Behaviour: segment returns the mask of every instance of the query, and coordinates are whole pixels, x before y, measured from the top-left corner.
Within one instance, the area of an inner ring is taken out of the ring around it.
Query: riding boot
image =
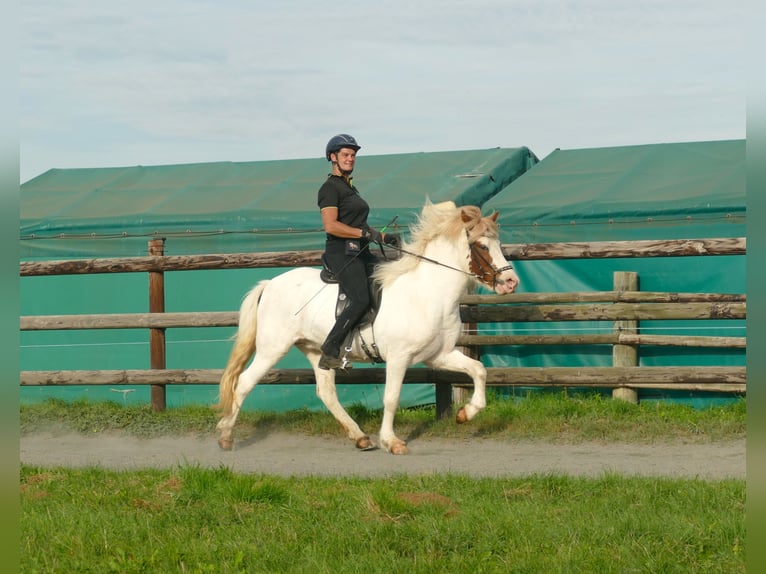
[[[340,358],[329,355],[323,353],[318,363],[318,367],[323,370],[329,370],[341,368],[343,366],[343,362]]]
[[[321,347],[322,355],[319,362],[319,368],[325,370],[339,368],[344,364],[340,357],[340,352],[342,343],[351,327],[350,321],[346,320],[342,322],[338,321],[332,329]]]

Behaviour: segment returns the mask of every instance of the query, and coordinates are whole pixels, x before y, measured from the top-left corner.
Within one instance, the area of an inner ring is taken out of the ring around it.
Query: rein
[[[396,250],[400,252],[442,267],[450,269],[467,275],[471,277],[478,277],[476,274],[469,272],[463,270],[438,261],[416,253],[408,251],[399,247],[389,245],[388,247]]]

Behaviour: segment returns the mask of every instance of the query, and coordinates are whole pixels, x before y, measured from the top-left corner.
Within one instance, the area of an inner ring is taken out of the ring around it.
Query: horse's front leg
[[[481,362],[471,358],[454,348],[451,352],[424,363],[433,368],[466,373],[473,379],[474,392],[469,402],[459,410],[456,416],[457,423],[464,423],[470,420],[480,411],[486,407],[486,382],[487,374],[486,369]]]
[[[389,358],[386,368],[386,378],[384,394],[384,409],[380,433],[380,444],[386,451],[392,454],[408,454],[406,442],[400,439],[395,435],[393,427],[394,418],[399,405],[400,395],[403,381],[406,370],[408,366],[408,362],[392,362]]]

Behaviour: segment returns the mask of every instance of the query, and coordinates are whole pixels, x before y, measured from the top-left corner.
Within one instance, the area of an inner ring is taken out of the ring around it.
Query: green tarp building
[[[536,243],[745,237],[746,206],[745,140],[631,146],[555,151],[483,205],[485,211],[498,210],[503,243]],[[707,257],[604,259],[516,262],[522,292],[612,291],[614,271],[637,271],[641,291],[745,293],[745,256],[711,256]],[[484,360],[487,365],[552,366],[611,365],[610,347],[532,347],[522,348],[485,348]],[[745,365],[745,350],[687,349],[659,347],[641,347],[640,365]],[[745,336],[745,321],[641,322],[641,333]],[[561,323],[489,326],[520,334],[611,333],[613,324]]]
[[[329,171],[324,158],[264,162],[191,164],[166,166],[51,170],[21,185],[21,245],[22,261],[146,256],[150,239],[164,236],[166,255],[286,251],[323,249],[324,237],[316,201],[318,189]],[[518,148],[358,157],[354,182],[371,205],[370,224],[379,228],[396,216],[404,231],[414,220],[426,200],[481,205],[525,173],[538,161],[529,148]],[[21,370],[140,369],[149,367],[148,331],[126,330],[22,332]],[[21,313],[27,315],[148,312],[147,274],[123,274],[21,278]],[[277,275],[281,269],[165,272],[166,311],[236,311],[245,292],[260,279]],[[166,334],[167,368],[224,368],[234,329],[169,329]],[[269,385],[255,389],[245,407],[278,410],[303,406],[322,408],[311,387]],[[53,394],[148,402],[149,388],[140,386],[128,394],[97,387],[22,388],[22,399],[33,400]],[[168,405],[190,402],[210,404],[216,400],[217,387],[168,386]],[[382,390],[376,386],[339,386],[339,396],[345,403],[362,402],[375,407],[381,404]],[[427,385],[407,385],[402,395],[402,405],[433,402],[433,389]],[[308,366],[304,358],[295,350],[277,366],[285,368]]]

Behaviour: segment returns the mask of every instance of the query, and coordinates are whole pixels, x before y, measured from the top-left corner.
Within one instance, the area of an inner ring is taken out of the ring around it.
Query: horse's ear
[[[495,211],[490,217],[490,219],[494,222],[496,222],[498,218],[499,214],[499,211]]]
[[[460,211],[462,223],[467,223],[473,220],[474,219],[465,209],[461,209]]]

